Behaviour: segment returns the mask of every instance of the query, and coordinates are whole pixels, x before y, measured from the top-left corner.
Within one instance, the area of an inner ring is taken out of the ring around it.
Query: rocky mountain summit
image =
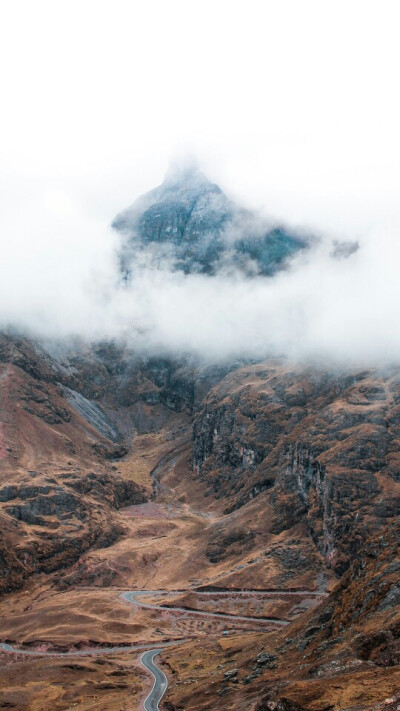
[[[237,205],[225,195],[221,188],[206,178],[195,165],[178,170],[170,171],[161,185],[138,199],[131,207],[117,215],[112,226],[125,237],[121,257],[123,271],[128,274],[134,263],[139,261],[164,266],[187,273],[213,274],[220,272],[240,271],[249,274],[271,275],[285,264],[286,260],[308,245],[305,239],[282,226],[269,224],[264,218]]]

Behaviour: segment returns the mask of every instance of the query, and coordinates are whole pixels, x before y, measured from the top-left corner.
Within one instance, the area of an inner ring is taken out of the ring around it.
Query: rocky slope
[[[126,446],[104,435],[105,427],[110,421],[101,408],[94,403],[88,420],[83,416],[81,409],[73,407],[69,389],[65,389],[57,379],[60,375],[51,359],[27,340],[3,336],[0,345],[1,428],[0,433],[0,515],[2,524],[0,534],[0,591],[5,592],[22,586],[33,573],[48,573],[72,564],[89,548],[109,546],[124,533],[124,525],[117,512],[122,504],[143,503],[149,496],[137,483],[122,478],[112,463],[127,452]],[[111,422],[111,431],[116,432]]]
[[[184,656],[173,649],[163,654],[173,682],[167,698],[166,708],[170,711],[213,709],[218,698],[218,708],[239,711],[250,708],[256,711],[354,711],[396,711],[400,702],[400,670],[399,666],[400,624],[399,590],[400,530],[397,522],[395,526],[387,526],[367,540],[363,551],[322,605],[312,612],[306,613],[282,633],[236,635],[226,640],[220,637],[198,645],[192,643],[186,647]]]
[[[271,535],[290,530],[300,522],[306,523],[309,536],[329,567],[341,575],[362,546],[365,535],[396,519],[400,513],[399,445],[400,427],[400,383],[398,371],[382,373],[369,371],[338,373],[315,367],[289,367],[285,364],[273,363],[245,367],[230,374],[208,394],[195,418],[193,430],[193,467],[212,495],[223,499],[226,513],[241,507],[256,497],[262,496],[265,509],[269,506]]]
[[[2,522],[0,537],[1,591],[8,591],[22,586],[33,573],[48,573],[71,566],[89,549],[107,547],[125,535],[126,521],[118,513],[120,507],[143,503],[153,494],[154,480],[138,474],[146,469],[146,455],[157,465],[157,439],[164,428],[172,427],[175,437],[184,439],[191,414],[212,385],[229,370],[228,366],[196,367],[188,361],[139,356],[122,344],[104,343],[88,346],[80,342],[64,344],[54,342],[42,344],[15,334],[1,334],[0,339],[0,391],[1,395],[0,464],[0,515]],[[141,447],[148,437],[152,446],[144,452]]]

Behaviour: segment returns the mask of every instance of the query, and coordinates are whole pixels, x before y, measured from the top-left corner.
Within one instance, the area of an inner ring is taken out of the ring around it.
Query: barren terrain
[[[274,362],[215,371],[162,361],[139,361],[107,346],[66,357],[62,364],[27,340],[3,336],[0,346],[1,434],[0,451],[0,564],[1,572],[0,633],[0,708],[23,711],[137,709],[151,686],[151,679],[139,663],[139,648],[164,647],[160,660],[170,684],[162,703],[168,711],[212,709],[306,711],[389,709],[399,690],[399,506],[400,377],[398,373],[356,372],[342,374]]]

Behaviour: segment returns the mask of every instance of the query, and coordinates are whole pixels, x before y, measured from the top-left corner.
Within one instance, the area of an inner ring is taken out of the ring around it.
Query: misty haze
[[[138,199],[132,207],[122,212],[95,234],[85,234],[85,225],[69,225],[72,234],[64,236],[66,243],[60,254],[58,245],[39,249],[36,239],[27,246],[27,252],[21,262],[21,246],[18,240],[5,247],[10,256],[4,263],[1,316],[3,327],[29,332],[48,339],[79,337],[88,341],[116,339],[150,353],[178,353],[218,359],[283,355],[298,359],[317,358],[347,364],[379,365],[397,360],[400,332],[395,326],[400,287],[397,272],[398,244],[383,230],[356,240],[334,238],[324,232],[291,225],[237,205],[195,167],[172,167],[162,185]],[[29,291],[29,301],[18,286],[23,282]],[[80,244],[88,235],[88,244],[83,251]]]

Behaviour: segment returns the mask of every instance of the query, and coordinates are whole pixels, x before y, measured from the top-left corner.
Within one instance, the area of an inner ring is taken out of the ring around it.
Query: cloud
[[[129,303],[136,303],[135,318],[141,321],[144,342],[154,348],[193,352],[211,358],[240,356],[263,357],[268,354],[285,354],[291,358],[314,359],[323,361],[372,364],[399,360],[400,346],[400,330],[397,324],[397,314],[400,295],[397,272],[400,254],[398,246],[394,250],[391,236],[382,235],[364,243],[361,249],[346,259],[332,260],[329,242],[324,242],[307,255],[299,257],[288,269],[272,278],[208,277],[149,271],[135,275],[129,292],[119,295],[121,312],[125,311],[125,319],[130,320]]]
[[[17,218],[13,210],[8,216],[6,258],[0,264],[0,324],[3,328],[11,326],[47,338],[69,338],[76,335],[91,340],[114,338],[127,340],[132,347],[153,352],[188,353],[213,360],[240,357],[261,358],[271,354],[284,354],[293,359],[316,359],[325,362],[372,364],[400,360],[400,329],[398,325],[400,242],[391,232],[384,229],[365,237],[358,250],[346,258],[333,259],[331,238],[323,239],[308,252],[300,255],[283,271],[270,278],[220,274],[214,277],[176,273],[165,263],[157,266],[143,257],[134,264],[130,285],[121,284],[117,255],[120,244],[118,235],[88,214],[64,192],[50,189],[34,195]]]
[[[389,1],[379,13],[373,3],[337,1],[329,9],[317,0],[283,0],[279,3],[250,2],[246,9],[225,0],[216,4],[206,0],[200,14],[194,4],[176,0],[138,4],[120,0],[110,3],[71,0],[67,7],[47,0],[18,0],[5,8],[0,29],[0,59],[3,67],[0,126],[0,178],[2,205],[0,213],[0,323],[51,336],[127,337],[139,347],[190,351],[217,357],[261,355],[269,350],[295,356],[369,361],[398,360],[400,342],[397,311],[400,304],[398,281],[400,216],[398,185],[400,166],[398,131],[400,116],[396,91],[399,44],[397,40],[397,3]],[[163,262],[163,269],[151,269],[145,260],[128,290],[121,287],[115,258],[119,237],[107,228],[114,216],[137,196],[162,181],[171,151],[182,145],[199,155],[203,171],[235,200],[290,225],[326,235],[326,241],[272,280],[174,275]],[[332,241],[358,241],[361,249],[342,260],[331,259]]]

